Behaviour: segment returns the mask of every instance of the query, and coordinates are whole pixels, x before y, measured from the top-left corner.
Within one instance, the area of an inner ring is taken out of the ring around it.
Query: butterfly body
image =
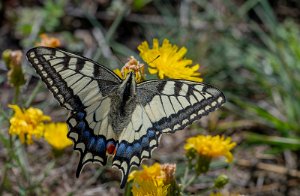
[[[112,123],[113,129],[116,134],[119,135],[129,123],[134,109],[135,109],[137,103],[136,102],[136,86],[134,74],[132,71],[127,77],[119,86],[117,91],[113,91],[111,97],[112,102],[111,107],[110,116]]]
[[[119,168],[122,174],[121,187],[125,186],[131,167],[140,165],[143,159],[150,158],[153,151],[158,145],[162,133],[171,133],[184,128],[188,125],[218,108],[225,102],[225,97],[218,89],[206,84],[183,80],[151,80],[136,84],[133,71],[123,80],[107,68],[87,58],[57,49],[44,47],[39,47],[28,50],[27,55],[28,59],[47,86],[61,105],[70,111],[70,115],[67,121],[69,128],[68,137],[74,141],[74,149],[80,151],[80,159],[76,173],[77,177],[86,163],[95,162],[105,165],[109,156],[113,157],[112,161],[113,167]]]

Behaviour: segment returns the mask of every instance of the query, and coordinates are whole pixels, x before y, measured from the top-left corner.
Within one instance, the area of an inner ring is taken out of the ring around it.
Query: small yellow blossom
[[[210,195],[208,196],[223,196],[221,192],[214,192],[210,193]]]
[[[160,195],[160,196],[167,195],[167,186],[164,186],[163,179],[164,176],[161,169],[161,165],[157,163],[156,163],[151,166],[142,165],[143,169],[143,170],[139,171],[135,171],[131,172],[129,176],[128,181],[133,181],[132,188],[132,192],[134,196],[141,196],[145,195],[149,196]]]
[[[169,185],[164,185],[162,179],[156,179],[155,178],[148,180],[144,181],[141,179],[136,180],[136,184],[135,182],[132,187],[132,192],[133,196],[166,196],[168,193],[168,189]]]
[[[46,124],[45,127],[44,137],[47,142],[55,149],[57,150],[61,150],[71,145],[72,145],[72,141],[68,138],[67,139],[68,128],[66,123],[49,123],[51,124]]]
[[[161,169],[161,165],[158,163],[156,163],[151,166],[143,165],[142,166],[143,170],[139,171],[134,170],[136,171],[131,172],[128,178],[128,182],[129,181],[136,179],[148,180],[154,178],[162,178],[163,176]]]
[[[223,156],[225,157],[227,162],[232,162],[233,158],[233,154],[229,151],[231,150],[236,146],[236,142],[231,142],[231,138],[229,137],[225,139],[222,135],[221,138],[219,135],[215,136],[209,136],[211,135],[206,136],[200,135],[198,136],[189,138],[186,143],[184,147],[186,151],[192,150],[196,150],[197,153],[203,156],[208,157],[214,158],[215,157]]]
[[[30,108],[26,110],[22,110],[19,106],[15,105],[9,105],[9,107],[13,109],[15,113],[14,114],[12,118],[10,119],[10,123],[9,134],[14,135],[18,135],[22,143],[32,144],[32,137],[40,138],[43,134],[44,130],[44,123],[45,121],[49,121],[51,120],[50,116],[44,115],[42,111],[39,109],[30,107]]]
[[[145,41],[141,43],[138,47],[140,54],[141,58],[150,66],[148,69],[150,74],[157,74],[160,79],[168,78],[175,79],[182,79],[194,81],[198,82],[202,82],[204,80],[200,76],[200,72],[198,72],[199,68],[199,64],[192,65],[192,60],[184,58],[185,54],[187,53],[187,49],[185,47],[179,48],[175,45],[170,44],[169,40],[165,39],[160,47],[157,39],[153,39],[153,48],[149,48],[149,44]]]
[[[60,40],[54,37],[50,37],[46,34],[41,34],[40,37],[41,41],[35,44],[37,46],[54,47],[52,48],[60,47],[61,45],[61,44]]]
[[[177,195],[178,192],[179,194],[179,188],[176,182],[175,175],[176,165],[174,164],[165,164],[161,165],[158,163],[156,163],[151,166],[142,165],[143,169],[144,170],[138,171],[134,171],[130,173],[128,180],[128,182],[132,182],[132,188],[131,190],[134,196],[138,196],[147,195],[151,196],[154,195],[158,195],[162,196],[167,195]]]
[[[138,84],[139,83],[145,80],[144,64],[142,64],[138,61],[132,56],[128,59],[128,62],[123,66],[121,70],[117,69],[114,70],[114,71],[118,76],[124,80],[131,71],[133,71],[135,75],[135,80]]]

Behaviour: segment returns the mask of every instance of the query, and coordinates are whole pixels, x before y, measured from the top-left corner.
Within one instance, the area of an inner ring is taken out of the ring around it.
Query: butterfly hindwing
[[[162,133],[167,133],[182,129],[193,122],[198,119],[221,106],[225,101],[224,95],[218,90],[212,86],[201,83],[180,80],[170,81],[162,81],[154,80],[142,83],[137,86],[137,104],[130,122],[119,138],[118,146],[116,154],[113,160],[113,165],[121,170],[122,176],[121,186],[124,186],[130,171],[133,166],[139,166],[143,159],[150,158],[153,150],[158,146],[158,143]]]
[[[106,137],[102,136],[96,136],[93,134],[93,130],[89,127],[88,123],[85,119],[85,113],[81,112],[72,112],[70,116],[67,121],[70,128],[68,135],[69,138],[73,140],[74,144],[74,149],[80,151],[80,160],[77,169],[76,176],[78,177],[84,165],[89,162],[96,162],[102,164],[100,165],[105,165],[107,160],[106,151],[106,145],[107,141]]]

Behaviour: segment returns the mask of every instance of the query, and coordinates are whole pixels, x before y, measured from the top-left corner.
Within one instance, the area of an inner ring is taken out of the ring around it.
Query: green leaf
[[[252,143],[256,143],[267,144],[275,146],[286,149],[297,150],[299,150],[300,148],[300,138],[290,138],[286,137],[270,136],[259,134],[252,133],[248,132],[249,133],[245,133],[246,141]]]

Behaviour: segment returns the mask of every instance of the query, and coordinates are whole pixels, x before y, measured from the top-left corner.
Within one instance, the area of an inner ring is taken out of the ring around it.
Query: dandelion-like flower
[[[158,163],[156,163],[151,166],[143,165],[142,166],[143,170],[139,171],[134,170],[136,171],[131,172],[128,178],[128,182],[129,181],[136,179],[148,180],[154,178],[162,178],[163,176],[162,177],[161,165]]]
[[[55,149],[57,150],[61,150],[71,145],[72,145],[72,141],[68,138],[67,139],[68,128],[66,123],[50,123],[45,125],[44,137],[47,142]]]
[[[215,157],[223,156],[225,157],[227,162],[232,162],[233,158],[233,156],[231,152],[230,151],[236,146],[236,142],[231,142],[231,137],[225,138],[222,136],[216,135],[218,136],[212,136],[208,135],[208,136],[199,135],[199,136],[188,138],[184,147],[186,151],[194,150],[199,154],[203,156],[208,157],[214,158]]]
[[[10,123],[9,134],[14,135],[18,135],[21,142],[24,143],[31,144],[33,143],[32,138],[33,136],[37,138],[40,138],[43,134],[44,129],[45,125],[44,122],[49,121],[51,120],[50,116],[44,115],[42,111],[39,109],[30,107],[30,108],[26,110],[22,110],[19,106],[15,105],[9,105],[9,107],[13,109],[15,113],[14,114],[12,118],[10,119]]]
[[[46,34],[41,34],[40,37],[41,41],[36,43],[35,45],[38,46],[52,47],[55,48],[61,46],[61,43],[59,39],[54,37],[51,37]]]
[[[164,185],[162,180],[160,179],[152,179],[145,181],[140,180],[142,179],[137,179],[133,185],[132,190],[132,192],[133,196],[166,196],[168,193],[168,187],[170,186],[166,186]]]
[[[143,170],[139,171],[134,171],[130,173],[128,180],[128,182],[132,182],[132,188],[131,190],[134,196],[140,196],[145,195],[152,196],[157,195],[161,196],[168,195],[173,195],[179,192],[178,187],[175,180],[175,173],[176,165],[174,164],[165,164],[161,165],[157,163],[156,163],[149,167],[142,164]]]
[[[147,42],[142,42],[138,47],[139,52],[140,50],[140,55],[145,62],[150,66],[148,69],[150,74],[157,74],[160,79],[168,78],[175,79],[182,79],[194,81],[198,82],[202,82],[204,80],[200,76],[200,72],[198,72],[199,64],[192,65],[192,60],[184,58],[185,54],[187,53],[187,49],[185,47],[179,48],[175,45],[170,44],[169,40],[165,39],[160,47],[157,39],[153,39],[153,45],[150,49]]]

